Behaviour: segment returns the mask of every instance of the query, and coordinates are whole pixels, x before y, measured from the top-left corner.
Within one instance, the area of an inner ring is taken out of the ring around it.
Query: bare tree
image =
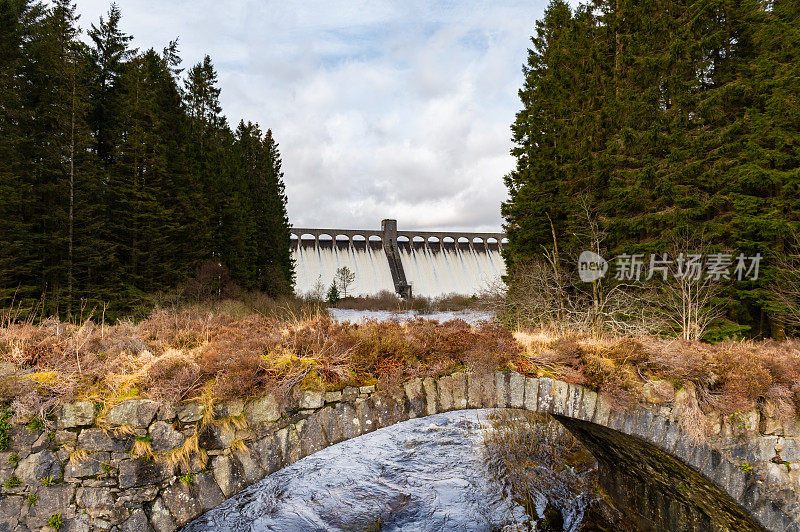
[[[355,275],[346,265],[337,269],[336,276],[336,282],[337,286],[341,289],[342,293],[342,297],[347,297],[347,291],[350,285],[352,285],[355,280]]]
[[[791,247],[789,252],[777,258],[775,280],[770,286],[775,308],[775,314],[779,314],[786,324],[800,328],[800,238],[796,237],[794,243]]]
[[[664,282],[663,289],[662,306],[664,318],[677,329],[682,338],[688,340],[700,339],[711,323],[724,315],[724,310],[718,299],[724,286],[720,278],[714,278],[706,274],[702,267],[702,263],[698,264],[698,258],[707,257],[711,247],[702,235],[698,238],[685,234],[680,236],[673,246],[669,259],[671,262],[666,273],[662,278]]]

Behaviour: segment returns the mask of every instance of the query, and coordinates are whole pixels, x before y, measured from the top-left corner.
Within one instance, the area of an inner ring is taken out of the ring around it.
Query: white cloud
[[[513,167],[509,127],[519,106],[516,93],[522,82],[521,69],[536,19],[541,16],[546,1],[473,2],[369,2],[185,1],[120,0],[124,30],[134,35],[136,47],[160,49],[178,35],[187,68],[208,53],[218,68],[224,111],[234,126],[242,117],[272,129],[282,148],[291,222],[298,226],[377,227],[383,217],[395,217],[404,228],[497,230],[501,224],[500,203],[506,196],[501,177]],[[107,10],[106,1],[78,0],[84,28]]]

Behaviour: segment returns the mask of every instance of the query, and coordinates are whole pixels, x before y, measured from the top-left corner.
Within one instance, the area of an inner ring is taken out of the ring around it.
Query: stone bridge
[[[745,530],[800,531],[800,507],[797,496],[800,443],[795,426],[779,425],[768,419],[743,420],[743,436],[732,437],[724,422],[712,443],[700,443],[682,430],[674,405],[665,402],[621,410],[590,389],[547,378],[534,378],[507,371],[477,373],[460,372],[437,378],[414,379],[392,389],[378,390],[371,386],[326,393],[293,390],[283,402],[267,396],[247,402],[237,400],[214,405],[191,402],[175,407],[143,399],[127,400],[99,414],[91,401],[66,404],[47,428],[11,425],[9,450],[0,454],[0,479],[5,483],[0,502],[0,530],[39,530],[56,514],[64,521],[64,530],[174,531],[258,480],[325,447],[408,419],[453,410],[488,408],[518,408],[551,414],[592,451],[599,463],[601,484],[624,508],[633,509],[643,530]]]

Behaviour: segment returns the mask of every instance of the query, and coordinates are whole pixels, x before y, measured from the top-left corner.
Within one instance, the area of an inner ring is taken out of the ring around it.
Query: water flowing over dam
[[[499,280],[505,273],[505,264],[500,253],[507,241],[503,233],[430,232],[398,230],[396,220],[384,220],[381,230],[349,230],[292,228],[292,255],[295,261],[296,281],[296,294],[305,295],[320,290],[327,291],[339,268],[346,266],[355,274],[354,282],[348,289],[348,296],[371,296],[383,291],[395,292],[404,297],[411,296],[438,297],[451,294],[470,295],[477,294]]]

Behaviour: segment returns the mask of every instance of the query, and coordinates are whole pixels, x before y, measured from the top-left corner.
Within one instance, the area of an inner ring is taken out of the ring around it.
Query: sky
[[[523,81],[522,68],[537,19],[541,17],[547,0],[467,1],[360,1],[182,0],[119,0],[123,31],[134,36],[134,47],[160,49],[177,36],[185,69],[210,54],[219,75],[223,111],[232,125],[247,119],[273,131],[282,155],[290,222],[297,227],[314,227],[378,229],[383,218],[395,218],[402,229],[498,231],[501,227],[500,203],[507,197],[502,177],[512,169],[510,126],[521,105],[517,93]],[[110,2],[104,0],[77,0],[83,30],[107,12]]]

